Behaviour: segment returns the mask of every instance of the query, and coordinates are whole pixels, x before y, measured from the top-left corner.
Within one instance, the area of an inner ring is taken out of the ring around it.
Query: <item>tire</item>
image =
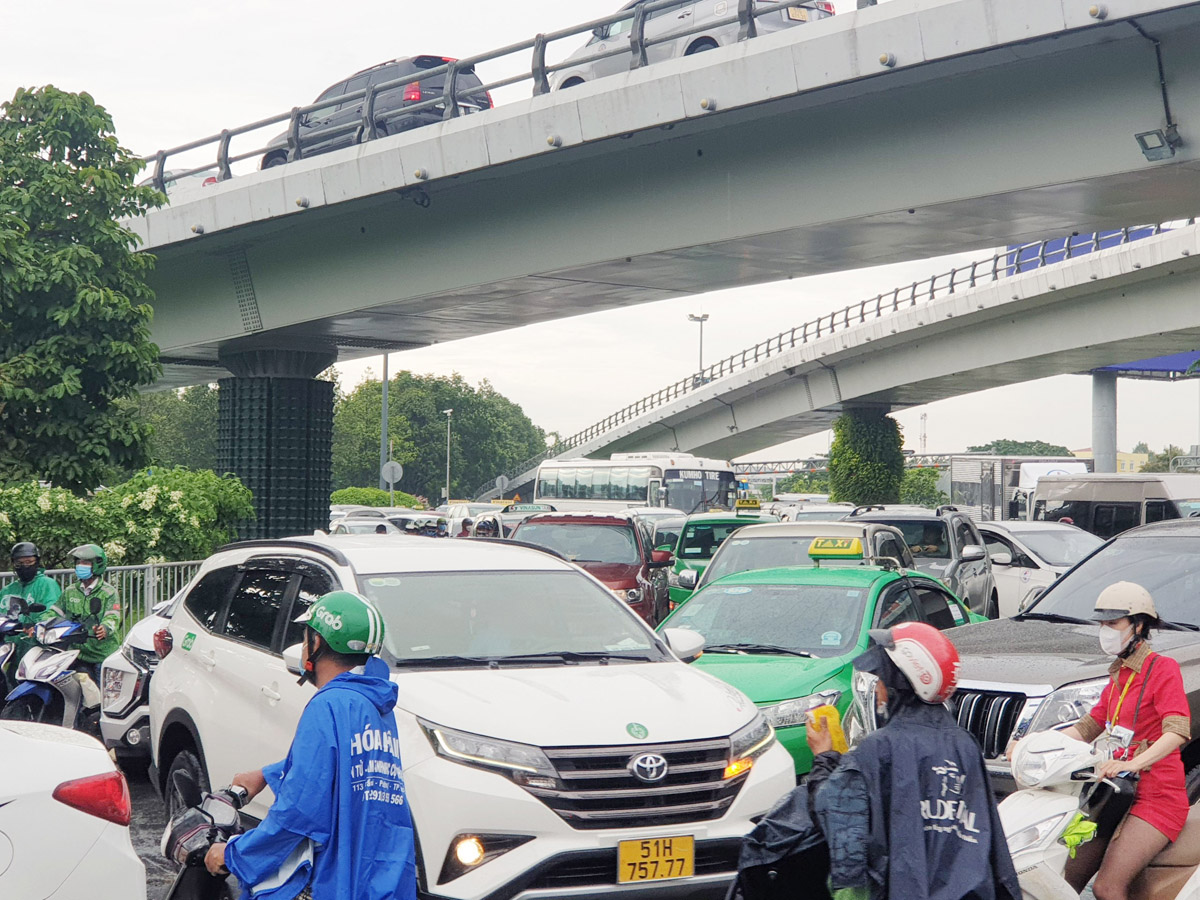
[[[286,155],[280,155],[276,154],[265,158],[262,163],[261,169],[267,169],[287,164],[288,160]]]
[[[173,757],[166,776],[164,790],[164,798],[168,821],[185,806],[173,787],[172,775],[177,771],[186,771],[192,776],[202,793],[210,791],[210,784],[207,773],[196,752],[192,747],[188,746]]]
[[[718,45],[715,41],[706,38],[695,42],[686,50],[685,55],[688,56],[707,51],[717,49]]]
[[[26,695],[6,704],[0,712],[0,719],[33,722],[40,722],[45,712],[44,704],[37,698]]]
[[[584,84],[584,80],[581,78],[571,78],[558,87],[561,90],[578,86]]]
[[[1190,805],[1197,803],[1200,799],[1200,763],[1185,772],[1185,787]]]

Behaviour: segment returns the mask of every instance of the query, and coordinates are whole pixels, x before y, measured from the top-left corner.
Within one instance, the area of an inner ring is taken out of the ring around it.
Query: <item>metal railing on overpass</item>
[[[828,471],[828,458],[822,457],[774,461],[736,462],[732,465],[735,476],[771,476],[801,474]],[[904,458],[905,468],[944,468],[950,465],[951,454],[907,454]]]
[[[287,124],[287,161],[304,158],[305,150],[301,128],[313,113],[330,113],[344,104],[363,101],[360,119],[319,132],[321,143],[347,136],[356,144],[387,135],[389,123],[425,111],[438,111],[445,120],[456,118],[484,104],[491,106],[490,91],[532,80],[534,96],[550,92],[549,76],[556,72],[630,53],[631,71],[648,65],[647,48],[730,25],[738,25],[738,42],[757,36],[759,18],[794,8],[825,12],[814,0],[781,0],[771,3],[760,0],[736,0],[728,5],[736,7],[730,14],[660,36],[647,38],[644,25],[653,14],[678,5],[678,0],[651,0],[617,13],[470,57],[448,61],[443,65],[339,95],[230,129],[143,158],[153,165],[152,183],[164,192],[169,159],[210,145],[215,148],[215,159],[207,164],[169,172],[172,181],[215,171],[218,182],[233,178],[231,165],[265,155],[276,147],[269,145],[231,153],[231,140],[273,125]],[[608,49],[550,64],[545,60],[549,44],[571,37],[598,34],[619,23],[629,23],[628,39]],[[458,78],[465,72],[473,72],[478,65],[523,53],[531,54],[528,71],[476,86],[462,86]],[[382,111],[375,109],[380,93],[402,91],[413,82],[440,78],[445,79],[442,96]]]
[[[990,256],[960,266],[826,314],[771,337],[646,396],[559,442],[544,452],[511,467],[501,474],[510,481],[535,469],[542,462],[588,443],[616,428],[707,385],[807,343],[945,297],[1036,268],[1061,263],[1103,249],[1123,245],[1179,227],[1195,225],[1195,218],[1153,225],[1126,227],[1117,231],[1042,240],[1008,248]],[[485,496],[494,490],[493,482],[478,487],[473,496]]]

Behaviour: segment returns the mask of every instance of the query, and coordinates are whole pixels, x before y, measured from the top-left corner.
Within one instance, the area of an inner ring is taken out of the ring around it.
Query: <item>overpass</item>
[[[1018,273],[1014,261],[1025,254],[1013,250],[854,305],[783,333],[636,402],[566,440],[545,455],[603,457],[613,452],[667,450],[728,459],[828,429],[834,418],[850,407],[904,408],[1000,386],[1062,374],[1085,373],[1136,360],[1200,348],[1200,226],[1190,223],[1109,249],[1074,256],[1069,243],[1055,264]],[[1094,376],[1093,448],[1111,447],[1115,466],[1116,374],[1101,371]],[[539,457],[505,474],[518,490],[533,480]],[[498,492],[485,485],[478,492],[485,500]],[[1098,472],[1107,465],[1097,451]]]
[[[713,290],[1005,244],[1052,234],[1185,216],[1200,207],[1200,143],[1190,137],[1200,120],[1200,1],[1182,0],[899,0],[655,65],[244,176],[230,178],[232,162],[255,159],[258,149],[230,144],[255,128],[234,128],[180,150],[212,149],[220,182],[129,224],[156,256],[154,338],[162,350],[164,386],[221,380],[221,465],[248,480],[259,503],[258,535],[303,532],[324,517],[318,501],[328,472],[331,389],[311,379],[335,360],[425,345],[572,315]],[[255,125],[299,121],[295,111]],[[184,157],[168,150],[160,164]]]

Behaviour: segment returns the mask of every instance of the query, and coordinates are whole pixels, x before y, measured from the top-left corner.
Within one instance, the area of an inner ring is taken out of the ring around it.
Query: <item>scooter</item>
[[[188,773],[177,771],[172,776],[172,787],[185,805],[167,824],[160,847],[163,856],[182,867],[167,894],[166,900],[239,900],[241,893],[236,877],[229,875],[215,876],[210,874],[204,864],[205,855],[214,843],[223,842],[242,832],[239,811],[249,798],[242,787],[233,786],[211,793],[202,793],[197,783]]]
[[[27,604],[22,598],[13,598],[6,611],[0,612],[0,698],[6,697],[10,689],[10,683],[16,679],[12,664],[17,648],[16,639],[22,636],[27,626],[21,623],[21,617],[30,613],[39,613],[45,611],[45,606],[37,603]]]
[[[1063,876],[1069,854],[1063,833],[1081,811],[1088,820],[1096,823],[1100,835],[1113,830],[1133,802],[1136,784],[1125,777],[1096,782],[1093,769],[1109,755],[1054,730],[1027,736],[1016,746],[1010,767],[1020,789],[999,803],[999,814],[1025,900],[1079,900]],[[1181,837],[1156,857],[1132,886],[1129,896],[1135,900],[1200,900],[1200,804],[1193,806]]]
[[[100,738],[99,724],[101,692],[91,675],[71,669],[79,655],[79,647],[87,641],[93,627],[99,623],[98,615],[91,615],[81,622],[65,618],[57,618],[34,625],[34,647],[25,654],[17,668],[17,685],[6,697],[0,718],[41,722],[83,731]]]

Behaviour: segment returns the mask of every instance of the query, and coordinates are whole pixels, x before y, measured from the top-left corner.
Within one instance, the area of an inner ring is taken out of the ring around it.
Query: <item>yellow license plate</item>
[[[808,22],[808,10],[802,8],[792,7],[787,10],[788,16],[791,20],[803,22]]]
[[[618,884],[692,877],[694,873],[694,838],[690,836],[671,837],[620,842],[618,846]]]

